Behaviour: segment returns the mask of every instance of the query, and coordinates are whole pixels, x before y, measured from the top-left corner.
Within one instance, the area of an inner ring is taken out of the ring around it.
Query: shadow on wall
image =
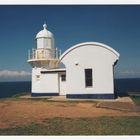
[[[59,68],[65,68],[65,65],[62,63],[60,63],[59,66]]]

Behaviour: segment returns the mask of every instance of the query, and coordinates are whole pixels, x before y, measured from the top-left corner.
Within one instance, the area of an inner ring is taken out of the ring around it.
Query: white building
[[[32,96],[51,96],[66,95],[67,98],[100,99],[111,99],[115,98],[114,87],[114,68],[119,58],[119,53],[112,48],[104,44],[95,42],[89,42],[81,43],[71,47],[67,50],[61,55],[61,53],[54,45],[54,39],[53,35],[47,28],[46,24],[43,24],[44,29],[39,32],[36,36],[37,48],[33,49],[31,53],[29,51],[29,57],[28,62],[32,67]],[[59,67],[61,63],[64,64],[65,68],[61,68]]]

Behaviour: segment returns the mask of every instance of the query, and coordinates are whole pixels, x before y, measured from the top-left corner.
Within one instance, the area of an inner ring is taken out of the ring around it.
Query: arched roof
[[[78,47],[83,47],[87,45],[92,45],[105,48],[106,49],[112,52],[113,53],[119,58],[120,54],[112,48],[107,45],[106,45],[102,43],[94,42],[83,42],[85,43],[80,43],[75,45],[67,50],[61,55],[59,59],[60,59],[60,62],[67,54],[75,49],[80,48]]]

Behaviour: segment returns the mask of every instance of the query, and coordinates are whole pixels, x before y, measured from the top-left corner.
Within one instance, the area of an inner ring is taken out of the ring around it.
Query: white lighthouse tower
[[[43,26],[43,30],[37,33],[35,40],[36,38],[36,48],[33,48],[31,52],[29,52],[28,57],[28,62],[32,67],[32,95],[35,96],[37,95],[38,96],[46,95],[46,91],[48,91],[48,84],[46,89],[46,85],[43,84],[47,82],[46,81],[45,79],[50,80],[45,77],[44,76],[41,72],[45,70],[45,71],[55,69],[57,68],[59,63],[59,59],[58,58],[60,54],[59,53],[58,49],[54,47],[54,38],[53,34],[49,31],[48,32],[47,26],[45,23]],[[50,92],[53,93],[55,93],[55,91]]]

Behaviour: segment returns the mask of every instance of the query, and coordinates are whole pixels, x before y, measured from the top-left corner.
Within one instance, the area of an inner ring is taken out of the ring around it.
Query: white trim
[[[66,68],[60,68],[58,69],[49,69],[44,71],[47,71],[51,72],[56,71],[61,71],[59,72],[64,71],[66,71]],[[43,71],[45,70],[41,70]]]
[[[67,50],[61,55],[59,59],[60,59],[60,62],[65,56],[66,55],[73,50],[78,48],[81,47],[85,46],[86,45],[92,45],[102,47],[111,51],[112,52],[119,58],[120,54],[112,48],[107,45],[103,44],[104,43],[92,42],[83,42],[85,43],[80,43],[76,45],[73,46]]]

